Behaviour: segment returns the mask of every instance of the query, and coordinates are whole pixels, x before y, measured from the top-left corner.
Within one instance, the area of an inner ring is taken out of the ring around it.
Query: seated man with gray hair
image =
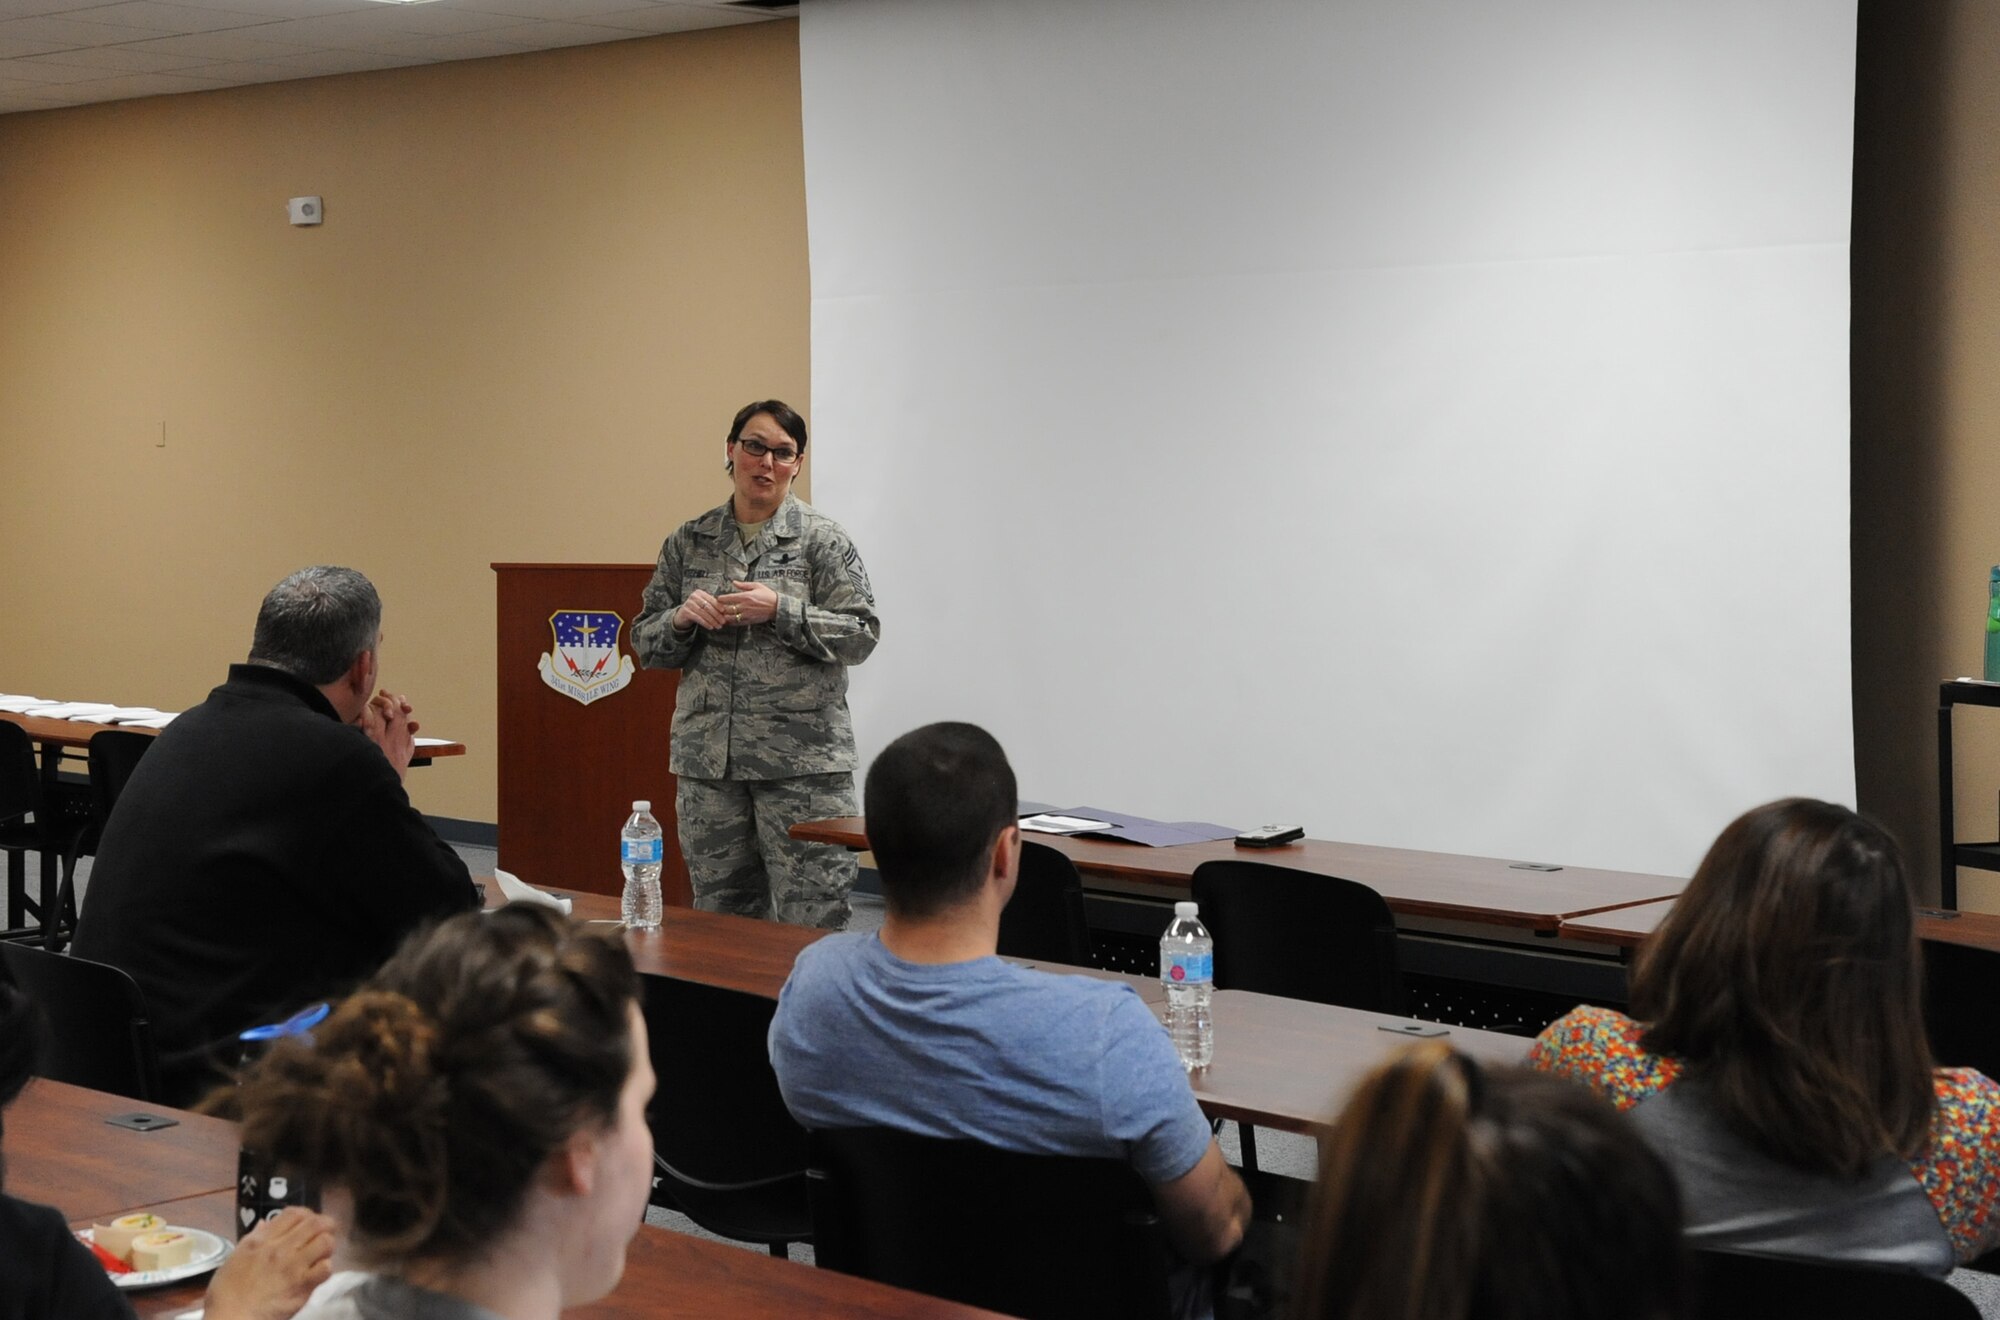
[[[355,569],[303,568],[273,587],[260,608],[248,663],[230,666],[228,681],[167,727],[139,763],[107,824],[84,895],[74,947],[77,956],[122,967],[146,993],[161,1054],[165,1103],[187,1105],[234,1063],[236,1033],[342,991],[375,969],[419,923],[477,904],[467,867],[412,806],[401,782],[415,751],[409,703],[376,689],[382,603],[370,582]]]

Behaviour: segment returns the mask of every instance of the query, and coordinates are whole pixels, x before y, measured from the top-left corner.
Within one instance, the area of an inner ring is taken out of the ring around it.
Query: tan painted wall
[[[1854,253],[1854,622],[1856,753],[1861,805],[1897,829],[1916,860],[1919,890],[1935,898],[1939,874],[1936,712],[1940,680],[1981,673],[1987,570],[2000,561],[2000,243],[2000,9],[1979,0],[1862,0],[1857,90]],[[2000,838],[2000,712],[1960,707],[1955,719],[1955,815],[1960,840]],[[2000,875],[1959,871],[1961,906],[2000,911]]]
[[[1958,0],[1949,6],[1949,28],[1945,42],[1947,104],[1942,208],[1940,406],[1943,428],[1936,577],[1941,586],[1937,640],[1944,661],[1940,676],[1981,675],[1988,569],[2000,562],[2000,8],[1980,0]],[[1960,839],[2000,839],[2000,710],[1964,710],[1955,717],[1955,811]],[[1960,905],[2000,911],[2000,875],[1986,871],[1960,871]]]
[[[727,496],[720,443],[735,406],[773,394],[807,411],[809,303],[796,23],[780,22],[550,52],[0,118],[0,562],[5,564],[0,690],[181,708],[198,701],[246,651],[258,598],[280,575],[309,562],[346,562],[370,574],[385,597],[384,682],[411,695],[425,729],[468,742],[471,754],[412,774],[415,801],[431,814],[494,820],[493,561],[649,561],[672,526]],[[290,228],[284,200],[308,192],[325,196],[324,227]]]

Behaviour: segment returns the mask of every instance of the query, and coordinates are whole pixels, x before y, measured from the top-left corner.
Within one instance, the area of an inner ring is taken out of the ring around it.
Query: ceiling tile
[[[307,76],[315,76],[401,67],[434,62],[427,57],[389,54],[377,51],[322,50],[309,52],[281,61],[285,65],[299,69]]]
[[[131,27],[84,22],[61,16],[41,16],[0,20],[0,46],[12,38],[34,41],[60,43],[65,49],[115,44],[147,35],[147,31]],[[169,33],[172,29],[154,29],[161,34]]]
[[[514,25],[520,22],[518,16],[485,12],[459,7],[447,2],[374,6],[383,12],[384,26],[401,32],[432,35],[448,35]]]
[[[283,59],[313,49],[298,43],[273,41],[248,35],[254,29],[182,35],[131,43],[133,48],[204,58],[215,61]]]
[[[301,67],[290,61],[257,62],[252,60],[202,64],[197,74],[204,78],[213,79],[225,85],[244,85],[317,76],[317,71]]]
[[[19,59],[6,62],[0,76],[11,82],[38,85],[67,83],[97,79],[105,76],[103,71],[69,65],[51,64],[38,59]]]
[[[18,57],[59,52],[70,48],[66,43],[46,40],[29,40],[25,38],[9,36],[0,31],[0,62]],[[0,68],[4,68],[4,63],[0,63]]]
[[[78,12],[102,6],[115,0],[0,0],[0,12],[8,19],[24,17],[54,15],[74,15]]]
[[[521,54],[526,48],[517,44],[487,40],[482,33],[431,36],[407,35],[379,43],[373,48],[380,53],[407,56],[432,61],[444,61]]]
[[[138,28],[153,32],[188,33],[241,27],[270,21],[267,17],[163,2],[163,0],[124,0],[124,2],[100,6],[72,16],[85,21],[126,28]]]
[[[590,21],[594,15],[633,8],[633,0],[460,0],[457,8],[513,16],[518,18],[545,21]],[[697,11],[684,11],[692,15]]]
[[[110,73],[145,72],[165,72],[205,65],[211,62],[200,58],[137,49],[130,46],[110,46],[63,51],[37,57],[31,62],[68,65],[101,71],[99,76]],[[8,66],[0,63],[0,77]]]
[[[225,84],[204,80],[183,74],[161,73],[157,74],[136,74],[69,84],[72,89],[89,93],[91,100],[114,100],[215,89]]]
[[[253,14],[279,19],[302,18],[340,12],[377,9],[383,7],[374,0],[200,0],[200,7],[231,12]]]
[[[559,22],[537,22],[484,31],[478,34],[481,38],[513,44],[522,50],[547,49],[620,40],[630,40],[642,35],[629,30],[594,24]]]
[[[638,33],[668,33],[738,25],[759,20],[753,17],[666,4],[657,4],[594,15],[589,20],[592,24],[622,28]]]

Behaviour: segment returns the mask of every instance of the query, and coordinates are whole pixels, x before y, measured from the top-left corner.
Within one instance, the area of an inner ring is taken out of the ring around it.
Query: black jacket
[[[220,1077],[212,1065],[235,1063],[234,1035],[246,1027],[283,1017],[303,1004],[338,995],[376,968],[408,933],[424,921],[477,903],[466,866],[416,812],[385,755],[357,728],[345,725],[318,689],[281,671],[248,664],[231,666],[229,680],[167,727],[139,763],[118,801],[91,868],[74,945],[76,955],[125,968],[145,991],[160,1047],[166,1103],[187,1104]]]

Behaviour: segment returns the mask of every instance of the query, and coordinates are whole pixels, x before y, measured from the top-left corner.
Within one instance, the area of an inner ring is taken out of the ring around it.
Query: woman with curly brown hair
[[[244,1143],[323,1184],[362,1272],[337,1275],[315,1295],[299,1320],[491,1320],[545,1320],[607,1293],[616,1285],[651,1188],[651,1143],[644,1113],[654,1087],[636,974],[622,945],[539,907],[514,905],[489,915],[465,913],[413,938],[306,1040],[287,1041],[257,1066],[242,1083]]]

